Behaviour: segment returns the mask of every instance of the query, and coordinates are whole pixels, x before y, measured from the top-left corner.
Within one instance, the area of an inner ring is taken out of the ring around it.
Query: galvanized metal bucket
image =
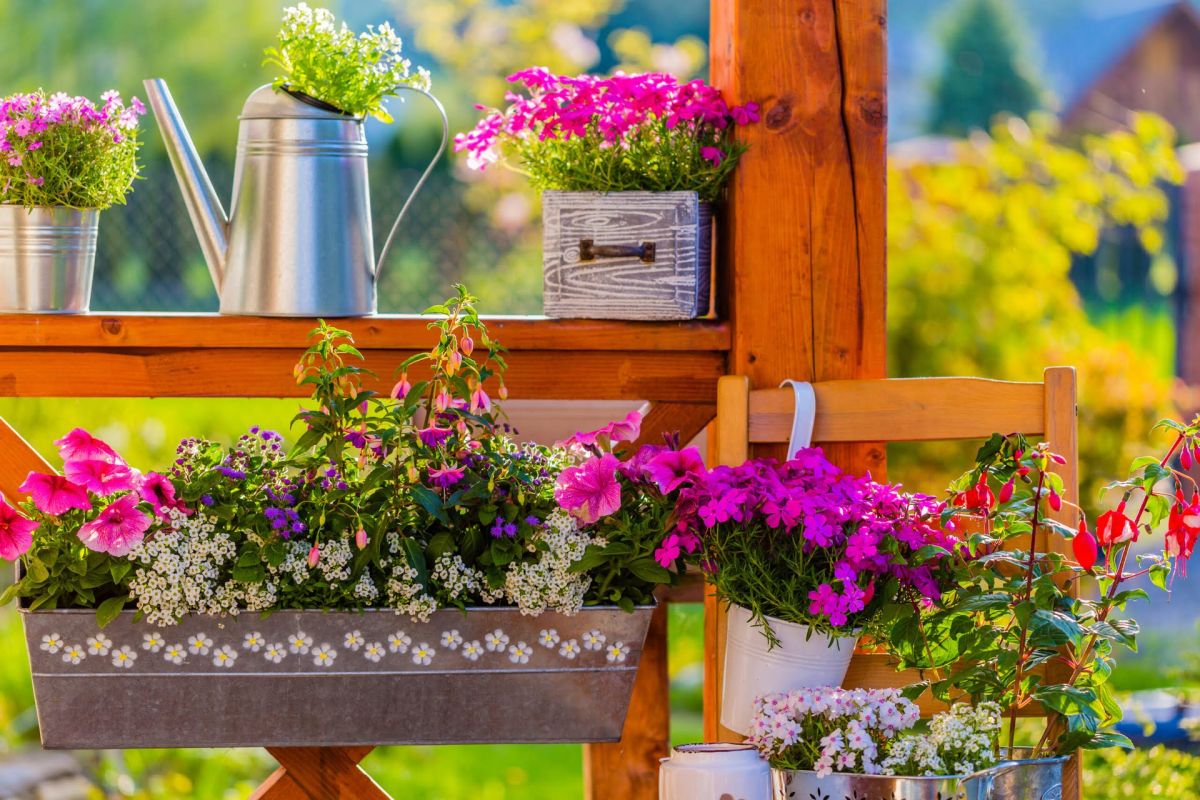
[[[1068,758],[1060,757],[1003,761],[987,769],[965,776],[909,777],[836,773],[819,778],[814,771],[773,770],[774,800],[1062,800],[1063,767]]]
[[[89,308],[95,260],[99,213],[97,209],[79,210],[63,207],[43,207],[28,209],[18,205],[0,204],[0,313],[85,313]]]
[[[437,611],[423,624],[386,610],[359,612],[281,611],[266,617],[247,613],[235,618],[189,617],[176,626],[156,629],[126,612],[101,631],[91,610],[23,611],[43,747],[54,749],[285,746],[331,746],[508,742],[594,742],[620,739],[652,607],[640,607],[630,614],[615,608],[588,608],[573,616],[549,613],[530,618],[512,607]]]

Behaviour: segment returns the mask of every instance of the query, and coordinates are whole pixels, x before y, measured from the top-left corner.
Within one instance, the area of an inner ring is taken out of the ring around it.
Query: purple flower
[[[211,495],[207,494],[203,494],[200,498],[201,503],[207,507],[211,507],[215,504],[215,500]]]
[[[703,474],[705,467],[702,457],[696,448],[690,447],[679,451],[667,450],[659,453],[645,465],[645,472],[656,484],[664,495],[674,491],[686,482],[690,482],[698,475]]]
[[[344,439],[357,449],[365,449],[367,442],[367,433],[363,430],[352,430],[345,434]]]
[[[430,480],[435,486],[444,490],[448,489],[457,484],[463,477],[465,471],[461,468],[453,468],[448,466],[444,466],[440,468],[430,468],[428,471],[428,476]]]
[[[679,535],[673,533],[666,537],[655,551],[654,556],[655,560],[664,568],[668,568],[677,560],[682,556],[682,543]]]
[[[442,428],[432,424],[431,426],[417,430],[417,436],[424,446],[432,449],[442,446],[449,438],[453,432],[450,428]]]
[[[229,479],[234,480],[243,480],[246,478],[246,474],[242,471],[226,466],[219,466],[216,469],[220,474]]]

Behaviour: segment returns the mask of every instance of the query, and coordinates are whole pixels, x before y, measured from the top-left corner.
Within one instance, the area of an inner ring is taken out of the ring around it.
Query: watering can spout
[[[157,78],[144,80],[150,106],[162,135],[170,161],[181,189],[189,216],[198,236],[201,248],[215,286],[220,293],[223,278],[228,239],[229,221],[164,80]]]

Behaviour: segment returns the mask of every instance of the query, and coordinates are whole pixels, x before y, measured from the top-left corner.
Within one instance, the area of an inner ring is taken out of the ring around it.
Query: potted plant
[[[845,473],[829,462],[819,448],[798,451],[793,460],[754,459],[736,467],[718,467],[693,481],[680,492],[680,534],[699,545],[697,558],[729,612],[720,723],[739,733],[749,732],[754,696],[804,687],[835,686],[842,683],[860,633],[878,617],[884,607],[896,602],[905,607],[936,600],[940,592],[942,563],[953,540],[937,525],[941,505],[931,497],[901,493],[899,488]]]
[[[734,140],[733,128],[758,120],[757,104],[729,107],[716,89],[698,80],[682,83],[669,74],[560,77],[543,68],[530,68],[509,77],[524,90],[510,94],[507,107],[490,111],[472,131],[455,137],[455,150],[467,152],[469,167],[481,170],[498,161],[528,175],[534,187],[542,190],[543,221],[544,305],[548,316],[612,319],[691,319],[709,312],[713,205],[746,146]]]
[[[435,309],[434,349],[408,359],[389,398],[365,389],[361,357],[345,332],[321,324],[296,368],[296,380],[313,388],[313,402],[296,416],[300,436],[289,449],[275,432],[254,428],[227,448],[198,438],[184,439],[169,470],[143,474],[126,464],[111,446],[78,429],[58,441],[63,474],[31,474],[22,489],[31,496],[16,508],[0,504],[0,557],[19,558],[24,575],[0,600],[21,597],[44,745],[52,747],[277,746],[504,741],[586,741],[619,739],[653,602],[652,589],[678,575],[653,560],[664,533],[653,522],[668,517],[677,497],[648,481],[621,479],[622,513],[645,515],[638,521],[604,513],[614,489],[575,447],[518,444],[489,393],[504,395],[504,351],[477,315],[471,296],[463,292]],[[640,420],[636,416],[582,437],[614,443],[637,437]],[[555,499],[565,488],[586,494],[595,485],[596,502]]]
[[[39,92],[10,95],[0,100],[0,312],[35,313],[83,313],[89,309],[100,210],[124,201],[137,175],[138,117],[146,112],[138,98],[132,98],[127,108],[116,90],[103,93],[100,106],[85,98]]]
[[[1129,583],[1141,577],[1166,590],[1175,571],[1184,571],[1200,534],[1200,496],[1184,489],[1190,478],[1171,467],[1175,458],[1190,466],[1200,433],[1200,417],[1189,425],[1168,421],[1160,423],[1175,439],[1163,457],[1135,458],[1127,478],[1108,485],[1121,499],[1096,519],[1093,532],[1080,510],[1078,527],[1064,525],[1052,516],[1064,508],[1062,479],[1052,470],[1063,458],[1019,435],[995,436],[980,449],[975,467],[952,485],[952,500],[943,515],[949,526],[965,514],[974,518],[976,529],[945,563],[953,576],[942,596],[920,615],[894,616],[885,623],[890,632],[883,640],[904,667],[920,668],[928,679],[907,691],[912,697],[927,689],[937,698],[948,702],[997,703],[1007,716],[1002,743],[1009,758],[1024,756],[1037,760],[1065,756],[1080,748],[1131,747],[1128,738],[1110,729],[1122,717],[1110,683],[1115,647],[1135,648],[1138,627],[1128,607],[1148,594]],[[1022,748],[1018,740],[1017,716],[1037,704],[1047,713],[1044,724]],[[1158,552],[1133,544],[1158,529],[1166,531]],[[1070,539],[1073,561],[1049,547],[1055,537]]]

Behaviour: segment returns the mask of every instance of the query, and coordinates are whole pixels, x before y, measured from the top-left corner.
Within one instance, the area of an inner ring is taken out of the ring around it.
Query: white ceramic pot
[[[770,800],[772,796],[771,771],[767,762],[760,757],[754,747],[744,744],[716,743],[680,745],[674,748],[671,757],[662,759],[659,776],[659,800]]]
[[[810,632],[809,626],[767,618],[780,644],[771,650],[763,628],[753,625],[751,611],[733,604],[728,612],[721,710],[721,725],[742,735],[750,731],[755,697],[770,693],[791,691],[795,689],[840,686],[844,679],[857,642],[857,636],[834,637]]]

